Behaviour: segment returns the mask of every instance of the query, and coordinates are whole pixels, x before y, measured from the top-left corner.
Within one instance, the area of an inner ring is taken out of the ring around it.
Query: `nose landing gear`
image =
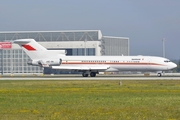
[[[158,73],[157,76],[160,77],[162,76],[162,73]]]

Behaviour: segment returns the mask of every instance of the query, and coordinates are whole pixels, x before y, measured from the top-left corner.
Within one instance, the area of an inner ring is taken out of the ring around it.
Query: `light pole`
[[[84,51],[84,56],[86,56],[86,45],[87,39],[85,39],[84,44],[85,42]]]
[[[165,57],[165,38],[162,39],[163,49],[163,57]]]

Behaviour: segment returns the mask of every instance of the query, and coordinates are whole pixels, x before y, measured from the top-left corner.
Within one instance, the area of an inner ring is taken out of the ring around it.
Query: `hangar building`
[[[64,49],[68,52],[67,53],[66,55],[71,56],[101,56],[124,55],[129,55],[129,38],[125,37],[121,37],[103,36],[100,30],[74,30],[70,31],[26,31],[0,32],[0,43],[3,42],[12,42],[12,45],[11,49],[4,49],[0,48],[0,57],[1,61],[0,68],[1,74],[9,73],[13,74],[18,73],[48,73],[52,72],[41,68],[39,67],[31,66],[27,65],[27,63],[30,59],[22,50],[17,44],[13,44],[13,40],[20,39],[32,38],[34,39],[43,46],[51,50],[60,50]]]

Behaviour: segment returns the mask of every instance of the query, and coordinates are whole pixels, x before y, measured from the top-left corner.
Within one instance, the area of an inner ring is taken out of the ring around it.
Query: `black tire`
[[[84,77],[88,77],[88,74],[86,73],[82,73],[83,78]]]
[[[160,73],[158,73],[157,76],[160,77],[163,75]]]
[[[90,75],[91,77],[95,77],[96,75],[96,73],[95,72],[91,72]]]

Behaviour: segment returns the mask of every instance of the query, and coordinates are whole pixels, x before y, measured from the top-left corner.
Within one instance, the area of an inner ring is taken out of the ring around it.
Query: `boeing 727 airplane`
[[[57,69],[67,71],[75,71],[82,72],[82,76],[87,78],[89,74],[91,77],[95,77],[99,72],[109,72],[128,71],[144,71],[148,72],[154,71],[158,73],[158,76],[161,76],[163,71],[169,70],[174,68],[178,66],[177,65],[168,59],[160,57],[150,56],[68,56],[64,55],[66,54],[65,50],[48,50],[44,47],[42,46],[33,39],[19,39],[14,41],[14,43],[20,45],[25,52],[31,59],[32,60],[27,63],[30,65],[38,66],[43,67],[49,67],[52,69]]]

